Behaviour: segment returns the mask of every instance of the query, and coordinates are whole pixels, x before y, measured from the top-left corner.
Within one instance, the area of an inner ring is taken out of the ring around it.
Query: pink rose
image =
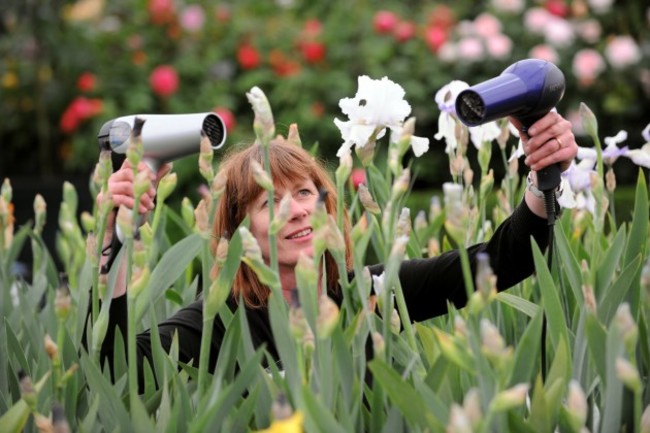
[[[500,12],[513,13],[518,13],[523,10],[525,5],[523,0],[492,0],[491,4],[495,9]]]
[[[481,13],[474,21],[474,30],[477,35],[487,38],[501,33],[502,29],[501,23],[496,17],[491,14],[487,13]]]
[[[555,18],[544,8],[534,7],[526,11],[524,15],[524,24],[527,29],[531,32],[537,34],[542,34],[544,30],[550,21]]]
[[[572,26],[567,20],[555,17],[547,23],[544,32],[545,38],[548,43],[560,48],[565,48],[570,46],[575,41],[575,34]]]
[[[616,36],[608,41],[604,54],[610,64],[616,69],[622,69],[628,66],[638,63],[641,59],[641,53],[639,47],[632,37],[628,36]]]
[[[594,19],[589,19],[582,22],[577,25],[577,32],[584,41],[588,43],[593,44],[599,41],[602,33],[602,29],[601,25],[599,21]]]
[[[447,31],[443,28],[438,26],[430,26],[425,29],[424,39],[426,43],[433,52],[437,52],[440,48],[448,39],[448,35]]]
[[[179,84],[179,78],[177,72],[172,66],[166,65],[161,65],[154,69],[150,75],[149,80],[150,85],[154,93],[160,96],[165,97],[172,95],[177,91]]]
[[[545,44],[540,44],[533,47],[529,52],[529,57],[544,60],[556,64],[559,62],[559,57],[557,51],[552,46]]]
[[[482,42],[479,38],[475,37],[465,37],[458,42],[458,49],[459,57],[464,60],[472,62],[480,60],[484,58],[485,52]]]
[[[605,67],[605,63],[599,52],[593,49],[584,49],[577,52],[573,60],[572,71],[582,86],[587,87],[593,84],[593,83],[600,73],[604,71]]]
[[[400,21],[394,29],[393,34],[395,38],[398,42],[405,42],[413,38],[416,32],[416,27],[414,23],[409,21]]]
[[[501,60],[507,59],[510,55],[512,51],[513,44],[511,39],[507,36],[503,34],[496,34],[489,37],[486,41],[486,45],[489,55],[493,58]]]
[[[396,14],[390,11],[385,10],[381,10],[376,13],[373,20],[374,28],[377,33],[383,34],[387,34],[391,33],[399,21],[399,20]]]
[[[191,32],[195,32],[199,31],[203,27],[205,20],[205,14],[203,8],[199,5],[191,5],[183,9],[180,20],[180,24],[186,31]]]

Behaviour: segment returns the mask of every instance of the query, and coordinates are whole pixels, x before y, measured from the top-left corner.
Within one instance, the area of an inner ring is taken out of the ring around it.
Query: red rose
[[[89,72],[85,72],[80,75],[77,80],[76,87],[82,92],[86,93],[91,92],[95,89],[96,83],[96,79],[95,75]]]
[[[326,53],[326,48],[324,44],[320,42],[313,41],[309,42],[305,42],[301,43],[301,49],[303,56],[307,62],[312,63],[318,63],[322,61],[325,57]]]
[[[447,31],[441,27],[435,26],[429,26],[425,31],[424,39],[426,43],[433,52],[437,52],[443,44],[447,41],[448,37]]]
[[[227,133],[228,132],[235,128],[236,124],[236,119],[232,112],[228,108],[222,107],[216,107],[212,110],[223,120]]]
[[[256,48],[251,45],[247,43],[243,43],[245,44],[240,45],[237,52],[237,59],[239,63],[242,68],[247,70],[257,68],[260,64],[260,55]]]
[[[394,29],[393,33],[396,40],[400,42],[405,42],[413,38],[416,32],[416,27],[414,23],[407,21],[402,21],[397,24]]]
[[[387,34],[391,33],[397,24],[399,20],[396,14],[390,11],[385,10],[381,10],[376,13],[373,20],[374,24],[374,28],[377,33],[383,34]]]
[[[101,113],[103,109],[103,103],[100,99],[94,98],[88,98],[81,96],[73,100],[63,112],[60,122],[60,127],[63,133],[71,133],[75,131],[82,122]]]
[[[148,10],[151,22],[155,24],[160,25],[170,23],[173,19],[175,15],[175,10],[173,0],[149,0],[148,5]]]
[[[149,80],[150,85],[154,93],[160,96],[165,97],[172,95],[177,91],[179,84],[179,78],[177,73],[173,67],[168,65],[161,65],[154,69],[150,75]]]
[[[545,5],[546,10],[553,15],[560,17],[566,17],[569,13],[569,8],[566,3],[562,0],[548,0]]]

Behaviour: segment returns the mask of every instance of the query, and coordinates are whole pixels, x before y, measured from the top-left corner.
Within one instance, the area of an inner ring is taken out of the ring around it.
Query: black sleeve
[[[199,360],[202,328],[202,311],[203,307],[202,300],[198,300],[178,311],[172,317],[157,325],[162,347],[169,352],[174,334],[178,333],[179,351],[179,360],[185,363],[192,361],[194,366],[198,365]],[[108,362],[112,369],[112,364],[114,357],[114,342],[117,328],[126,340],[128,324],[127,294],[112,300],[109,312],[109,321],[107,333],[101,347],[100,359],[102,363]],[[136,336],[139,389],[143,390],[143,362],[145,358],[153,365],[150,330]],[[208,370],[213,371],[225,331],[222,321],[217,317],[214,321],[209,361]]]
[[[547,220],[536,215],[522,202],[509,217],[501,224],[488,242],[474,245],[467,249],[473,275],[475,275],[476,258],[477,254],[483,252],[489,255],[491,266],[497,278],[497,289],[501,291],[513,286],[533,273],[534,267],[530,237],[533,237],[542,250],[546,248],[548,241],[548,229]],[[399,273],[400,280],[410,317],[413,321],[420,321],[447,313],[447,301],[451,302],[459,309],[467,303],[467,296],[463,278],[460,255],[456,249],[432,258],[407,260],[402,263]],[[370,273],[377,276],[383,272],[383,265],[370,266]]]

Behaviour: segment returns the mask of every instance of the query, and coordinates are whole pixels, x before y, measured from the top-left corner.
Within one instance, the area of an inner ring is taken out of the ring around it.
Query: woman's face
[[[301,180],[292,184],[287,188],[276,188],[274,195],[275,200],[274,215],[277,214],[279,202],[288,192],[291,196],[290,215],[287,223],[277,234],[277,252],[278,262],[281,267],[294,268],[298,260],[300,251],[312,255],[312,245],[313,231],[311,225],[310,216],[315,208],[318,198],[318,189],[312,180]],[[249,206],[250,222],[250,231],[257,240],[265,260],[268,264],[270,250],[268,236],[270,223],[269,218],[268,196],[266,192],[262,192]]]

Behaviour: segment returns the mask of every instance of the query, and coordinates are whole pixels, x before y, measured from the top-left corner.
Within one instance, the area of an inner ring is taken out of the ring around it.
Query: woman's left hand
[[[568,169],[577,154],[578,148],[572,129],[571,123],[553,110],[537,121],[528,129],[527,133],[520,134],[522,140],[524,152],[526,156],[524,163],[531,169],[537,171],[555,163],[559,163],[562,172]],[[510,118],[511,122],[521,131],[521,124],[516,119]]]

